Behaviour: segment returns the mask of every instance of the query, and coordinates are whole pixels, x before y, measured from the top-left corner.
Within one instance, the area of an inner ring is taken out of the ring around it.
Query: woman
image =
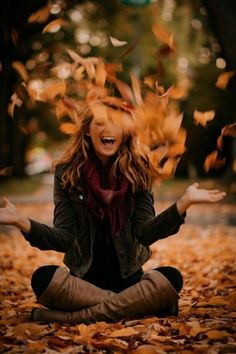
[[[71,144],[62,158],[55,163],[55,174],[54,197],[55,206],[54,217],[54,228],[24,217],[16,207],[4,197],[4,207],[0,209],[0,224],[13,224],[21,230],[25,238],[31,245],[43,250],[53,250],[65,253],[64,261],[69,270],[63,267],[49,266],[39,267],[32,276],[32,287],[40,303],[50,309],[34,309],[31,315],[32,320],[45,322],[54,321],[73,324],[83,322],[88,323],[96,321],[116,321],[123,318],[138,317],[150,314],[161,316],[178,315],[178,297],[183,283],[181,273],[173,267],[161,267],[146,273],[141,268],[150,256],[149,245],[160,239],[176,233],[184,222],[185,214],[188,208],[193,204],[201,202],[217,202],[224,197],[225,193],[218,190],[210,190],[199,189],[197,183],[191,185],[177,201],[159,216],[155,216],[151,188],[155,173],[146,154],[137,148],[137,143],[134,132],[124,132],[121,116],[127,114],[121,110],[104,105],[105,115],[101,116],[93,108],[84,115],[77,130],[72,137]]]

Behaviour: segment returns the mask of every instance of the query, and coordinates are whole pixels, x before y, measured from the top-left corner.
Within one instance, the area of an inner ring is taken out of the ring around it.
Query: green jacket
[[[65,253],[64,262],[73,273],[79,277],[85,275],[91,265],[93,256],[93,248],[96,232],[94,219],[88,209],[83,191],[83,189],[79,190],[68,191],[62,188],[61,179],[65,167],[60,166],[55,170],[54,191],[54,203],[55,203],[53,227],[31,220],[31,229],[29,233],[24,235],[25,239],[32,245],[42,250],[53,250]],[[121,275],[124,279],[135,273],[151,256],[151,252],[149,246],[158,240],[173,234],[177,233],[180,227],[184,222],[184,217],[179,215],[175,203],[159,215],[155,217],[154,202],[153,195],[148,191],[141,191],[134,194],[134,207],[132,212],[126,216],[125,223],[122,231],[114,236],[114,244],[120,266]]]

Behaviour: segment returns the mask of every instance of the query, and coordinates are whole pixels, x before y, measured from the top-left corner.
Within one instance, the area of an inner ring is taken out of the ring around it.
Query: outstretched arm
[[[182,196],[178,199],[176,203],[177,209],[180,215],[184,214],[191,205],[201,203],[214,203],[219,201],[223,199],[226,195],[226,193],[217,189],[211,190],[203,189],[199,188],[199,184],[198,183],[194,183],[188,187]]]
[[[0,224],[16,226],[18,228],[23,232],[27,233],[31,230],[31,225],[29,219],[23,216],[14,204],[13,204],[6,198],[2,198],[3,205],[0,209]]]

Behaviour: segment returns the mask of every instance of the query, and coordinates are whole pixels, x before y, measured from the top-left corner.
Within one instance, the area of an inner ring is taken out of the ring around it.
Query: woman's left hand
[[[210,190],[204,189],[199,188],[199,184],[198,183],[194,183],[187,188],[185,192],[182,196],[177,202],[177,208],[180,214],[183,214],[192,204],[203,203],[214,203],[219,201],[223,199],[226,195],[226,193],[217,189]]]

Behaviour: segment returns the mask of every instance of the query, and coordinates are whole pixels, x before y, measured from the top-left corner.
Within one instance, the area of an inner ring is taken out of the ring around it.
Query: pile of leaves
[[[219,222],[217,215],[226,216],[230,214],[234,215],[236,211],[235,205],[220,204],[212,206],[193,206],[188,215],[190,221],[194,219],[194,224],[187,222],[181,229],[178,235],[158,242],[152,246],[152,257],[145,266],[145,269],[151,269],[160,265],[171,265],[177,267],[184,275],[184,287],[181,293],[179,317],[170,316],[165,318],[149,317],[135,320],[131,319],[112,324],[101,322],[88,325],[64,326],[55,323],[44,325],[29,322],[29,313],[33,307],[38,307],[30,285],[30,278],[33,271],[39,266],[49,264],[57,264],[62,265],[62,255],[51,251],[41,251],[29,246],[16,229],[8,228],[0,234],[1,281],[0,300],[0,353],[46,353],[50,354],[59,353],[130,353],[134,354],[199,353],[219,354],[236,352],[236,285],[235,270],[236,265],[235,252],[236,248],[235,227]],[[52,210],[52,204],[25,204],[20,206],[23,212],[31,217],[43,222]],[[207,215],[211,218],[213,212],[216,225],[201,226],[202,217]],[[168,202],[158,203],[160,211],[166,207]]]

